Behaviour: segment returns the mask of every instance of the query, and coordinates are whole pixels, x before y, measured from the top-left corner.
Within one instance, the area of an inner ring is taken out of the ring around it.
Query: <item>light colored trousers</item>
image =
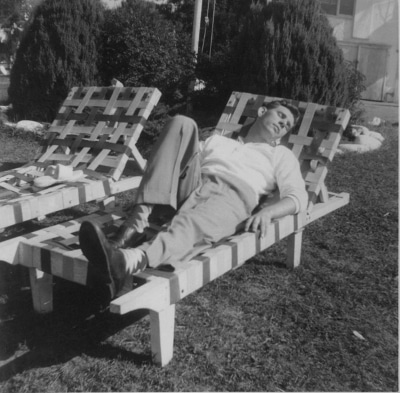
[[[196,124],[192,119],[182,116],[176,116],[167,123],[154,147],[141,182],[135,202],[160,205],[166,205],[178,210],[169,225],[151,240],[139,246],[146,253],[149,267],[155,267],[161,264],[167,264],[173,261],[186,261],[206,248],[211,244],[235,233],[243,221],[250,216],[255,206],[248,192],[248,186],[240,180],[232,180],[231,184],[227,184],[216,176],[201,174],[200,165],[198,129]]]

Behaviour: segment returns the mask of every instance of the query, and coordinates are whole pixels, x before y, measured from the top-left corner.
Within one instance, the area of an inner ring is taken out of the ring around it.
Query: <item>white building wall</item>
[[[105,5],[106,7],[110,8],[114,8],[119,7],[124,0],[101,0]],[[158,4],[162,4],[167,2],[167,0],[145,0]]]
[[[104,5],[108,8],[115,8],[120,6],[123,0],[101,0]]]
[[[398,0],[356,0],[354,17],[327,15],[334,30],[334,34],[344,52],[345,58],[349,60],[357,60],[360,71],[367,75],[368,87],[363,98],[374,100],[392,102],[398,102],[399,34],[398,22],[399,18]]]

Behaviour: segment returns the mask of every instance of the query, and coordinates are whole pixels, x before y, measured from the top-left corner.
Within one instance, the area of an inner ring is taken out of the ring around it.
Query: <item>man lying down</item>
[[[308,199],[298,160],[288,148],[278,144],[281,138],[292,130],[299,117],[298,109],[284,101],[273,101],[259,108],[257,119],[249,126],[243,126],[241,136],[236,140],[217,135],[211,136],[203,142],[199,142],[197,125],[191,118],[177,115],[167,123],[153,149],[140,184],[132,209],[114,238],[108,240],[97,222],[86,221],[82,223],[79,234],[80,246],[89,263],[89,271],[97,285],[104,286],[112,299],[123,288],[126,278],[149,267],[153,268],[175,261],[186,261],[214,243],[241,230],[257,232],[264,237],[271,220],[303,211],[306,207]],[[167,226],[150,240],[143,241],[144,232],[149,225],[149,215],[158,207],[169,207],[175,214]],[[256,209],[261,198],[272,193],[278,187],[280,199],[260,209]]]

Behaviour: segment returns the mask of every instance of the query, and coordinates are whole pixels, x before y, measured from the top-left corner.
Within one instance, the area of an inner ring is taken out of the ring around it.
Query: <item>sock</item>
[[[137,204],[132,208],[128,214],[128,217],[125,224],[130,227],[135,227],[138,233],[142,233],[149,225],[148,219],[153,209],[154,204]]]
[[[125,259],[126,271],[129,274],[134,274],[139,272],[143,270],[147,265],[147,257],[144,251],[140,249],[134,248],[128,249],[119,249],[123,255],[124,259]]]

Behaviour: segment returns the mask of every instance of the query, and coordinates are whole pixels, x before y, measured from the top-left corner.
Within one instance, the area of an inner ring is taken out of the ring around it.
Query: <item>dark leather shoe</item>
[[[80,247],[83,253],[89,262],[88,269],[88,284],[92,286],[103,285],[107,286],[110,299],[114,298],[124,285],[126,277],[125,262],[120,251],[112,247],[100,227],[96,222],[84,221],[80,227],[79,236]]]
[[[124,223],[118,230],[114,238],[110,241],[111,245],[115,248],[132,248],[136,247],[142,243],[146,240],[146,234],[143,232],[139,233],[133,226],[129,226]]]

